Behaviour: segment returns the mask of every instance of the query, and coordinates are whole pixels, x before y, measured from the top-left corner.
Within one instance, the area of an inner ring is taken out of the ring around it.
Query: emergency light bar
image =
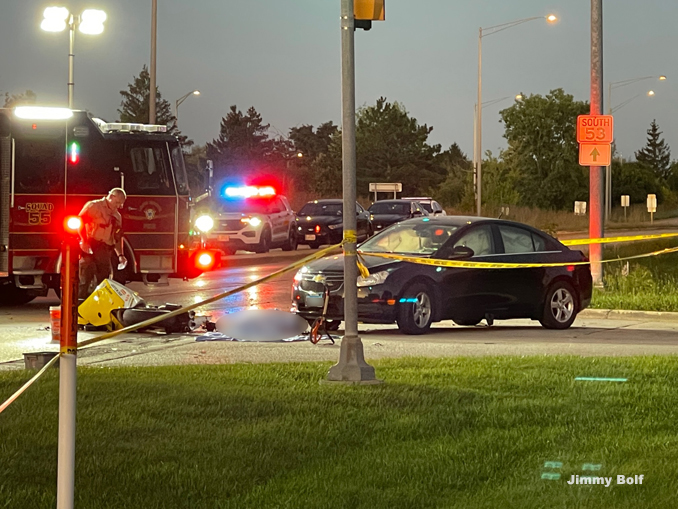
[[[155,125],[136,123],[109,123],[105,122],[100,119],[93,119],[93,120],[102,133],[117,132],[128,132],[167,133],[167,125]]]
[[[73,117],[73,112],[70,108],[52,107],[24,106],[17,106],[14,111],[16,117],[29,120],[64,120]]]
[[[241,187],[227,187],[224,193],[227,198],[241,198],[264,197],[276,196],[276,192],[274,188],[270,186],[263,187],[249,186],[245,186]]]

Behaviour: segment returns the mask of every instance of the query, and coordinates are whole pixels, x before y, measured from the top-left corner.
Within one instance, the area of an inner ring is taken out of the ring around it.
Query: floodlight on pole
[[[43,14],[44,18],[40,26],[42,30],[49,32],[61,32],[68,28],[69,30],[69,51],[68,58],[69,62],[68,77],[68,108],[73,109],[74,79],[74,52],[75,32],[77,27],[82,34],[93,35],[100,35],[104,30],[104,26],[107,16],[105,12],[97,9],[86,9],[79,15],[71,14],[67,8],[58,6],[52,6],[45,8]]]

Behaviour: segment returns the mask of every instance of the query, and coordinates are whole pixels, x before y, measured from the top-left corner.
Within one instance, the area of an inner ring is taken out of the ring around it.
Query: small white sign
[[[630,196],[628,195],[622,195],[621,198],[621,206],[624,207],[629,207],[630,205]]]
[[[648,212],[652,213],[656,212],[657,206],[657,202],[656,195],[654,194],[648,194],[647,199],[647,206]]]
[[[587,202],[583,201],[575,201],[574,206],[574,211],[575,215],[586,215]]]

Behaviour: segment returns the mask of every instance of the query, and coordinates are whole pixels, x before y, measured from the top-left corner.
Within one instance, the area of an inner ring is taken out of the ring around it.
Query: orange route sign
[[[585,143],[579,145],[579,164],[583,166],[607,166],[611,164],[611,145],[605,143],[597,144]]]
[[[577,118],[577,128],[576,126],[577,142],[580,143],[611,144],[613,141],[613,115],[579,115]]]

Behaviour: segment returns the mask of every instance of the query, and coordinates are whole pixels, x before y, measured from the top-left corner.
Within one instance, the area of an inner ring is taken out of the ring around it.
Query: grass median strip
[[[676,413],[678,402],[678,361],[672,357],[600,358],[550,357],[503,357],[497,358],[393,359],[374,362],[386,385],[365,387],[319,385],[330,363],[79,369],[76,468],[76,506],[91,508],[293,508],[506,507],[509,500],[517,507],[573,507],[580,501],[591,507],[674,507],[678,480]],[[55,507],[58,373],[55,369],[0,417],[0,508]],[[645,474],[644,485],[602,487],[572,486],[565,483],[587,463],[604,465],[599,476]],[[633,376],[634,384],[580,384],[573,379],[583,371],[604,377]],[[26,373],[0,371],[0,394],[10,393]],[[560,478],[544,483],[542,467],[558,459]]]

